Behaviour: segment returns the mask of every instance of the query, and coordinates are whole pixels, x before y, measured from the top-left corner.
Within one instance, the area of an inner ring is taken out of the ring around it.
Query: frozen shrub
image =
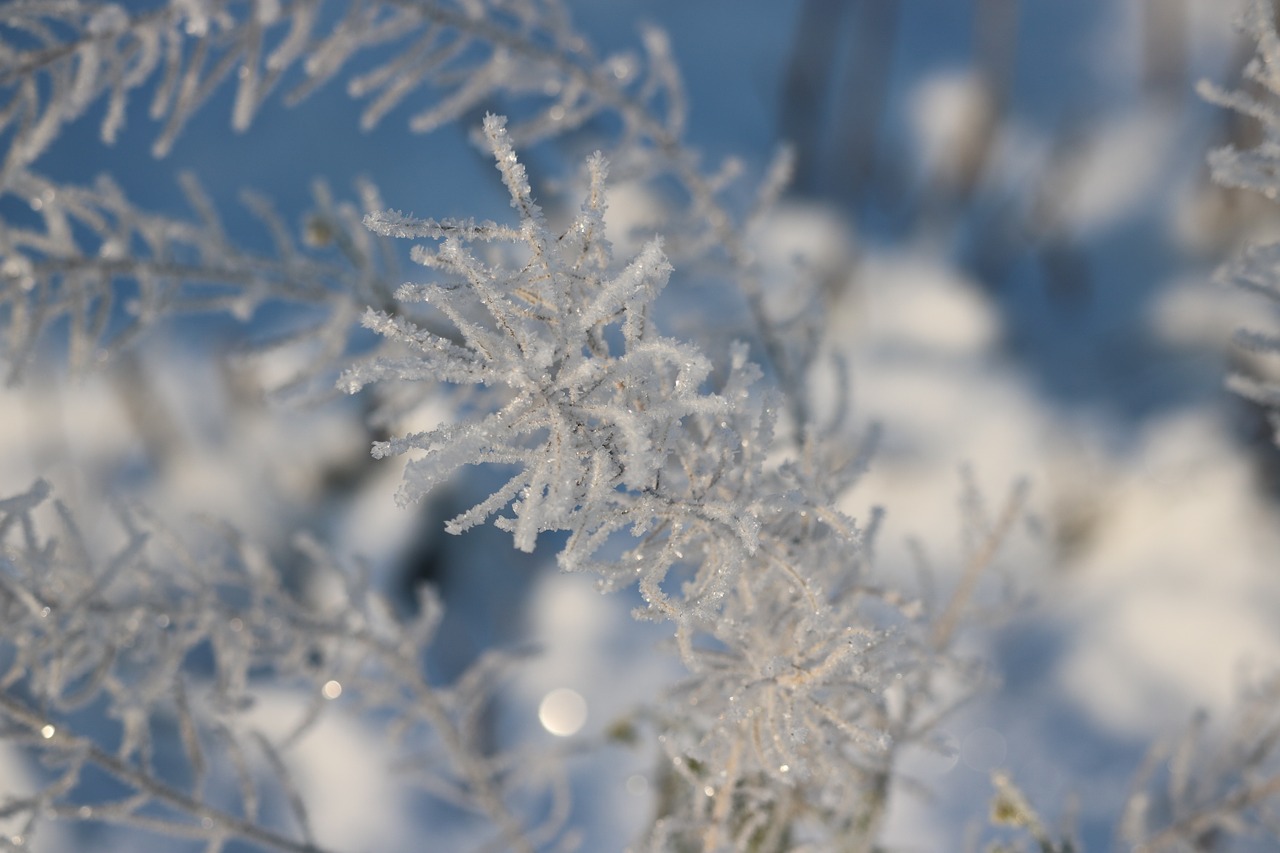
[[[788,159],[782,156],[745,213],[723,201],[729,170],[705,175],[684,140],[684,95],[663,34],[645,30],[642,52],[598,58],[556,2],[352,3],[337,18],[313,2],[186,0],[138,11],[116,4],[25,3],[6,10],[3,192],[35,213],[0,230],[0,340],[12,383],[64,320],[73,371],[110,359],[156,323],[176,313],[224,311],[244,321],[273,300],[308,306],[309,322],[272,346],[303,346],[313,354],[287,389],[311,390],[335,373],[342,391],[378,391],[378,418],[472,386],[456,422],[375,442],[373,456],[411,455],[399,497],[411,504],[475,464],[509,471],[507,483],[446,525],[455,534],[491,519],[527,551],[544,532],[567,531],[560,567],[594,574],[605,591],[636,585],[645,603],[636,616],[670,623],[689,677],[646,714],[669,762],[647,844],[654,849],[863,848],[878,836],[899,750],[920,737],[919,720],[957,697],[937,688],[975,583],[1018,513],[1021,497],[979,534],[963,584],[941,612],[868,581],[869,535],[835,506],[866,466],[866,452],[848,452],[844,431],[809,423],[806,375],[822,355],[820,290],[797,279],[786,320],[771,316],[744,235],[785,185]],[[401,624],[358,577],[311,539],[301,541],[305,565],[333,576],[344,594],[320,602],[284,586],[280,568],[228,531],[198,545],[159,532],[135,509],[121,515],[127,539],[120,553],[99,559],[59,504],[60,534],[43,533],[34,516],[48,490],[43,485],[4,504],[7,682],[1,711],[12,737],[65,768],[32,794],[11,797],[2,812],[24,821],[10,842],[21,847],[50,819],[112,823],[207,841],[209,850],[237,840],[282,850],[324,850],[308,833],[305,806],[285,771],[287,751],[339,689],[346,707],[390,721],[391,737],[437,743],[444,764],[420,760],[426,790],[486,816],[502,845],[521,850],[570,841],[557,820],[519,806],[556,799],[557,786],[484,749],[474,732],[488,658],[451,688],[428,685],[420,662],[439,608],[429,596],[414,623]],[[130,98],[149,97],[161,157],[223,79],[235,81],[232,126],[243,131],[283,86],[286,104],[305,96],[365,53],[377,61],[348,77],[347,91],[370,102],[360,121],[370,127],[401,101],[432,92],[409,123],[425,132],[505,96],[517,121],[486,117],[481,141],[495,159],[517,215],[508,223],[421,219],[383,210],[373,187],[363,187],[359,212],[317,184],[316,209],[297,238],[263,197],[243,196],[275,246],[266,253],[237,246],[193,176],[182,179],[195,218],[184,220],[138,209],[109,178],[78,188],[38,174],[42,155],[63,128],[105,98],[102,141],[116,139]],[[752,324],[733,345],[675,340],[656,328],[654,306],[674,263],[721,267],[735,282]],[[586,161],[587,197],[565,230],[552,230],[515,149],[606,116],[614,130],[608,153]],[[670,222],[674,259],[656,234],[632,258],[616,258],[604,232],[609,164],[631,181],[675,181],[685,196]],[[313,701],[296,734],[276,743],[241,720],[257,684],[298,684]],[[207,779],[215,770],[225,753],[239,781],[235,803],[211,803]],[[411,238],[427,280],[396,287],[400,264],[390,238]],[[104,771],[128,790],[101,803],[78,797],[88,767]],[[104,744],[74,727],[89,712],[122,721],[120,738]],[[284,790],[291,819],[266,817],[260,787]],[[181,750],[186,769],[162,774],[152,759],[163,750]],[[383,339],[370,353],[351,345],[360,324]],[[168,725],[180,733],[173,744],[155,734]]]
[[[561,570],[591,574],[602,591],[638,590],[637,617],[669,626],[685,677],[614,731],[620,739],[646,737],[660,754],[653,819],[635,847],[656,850],[877,850],[905,750],[934,747],[937,723],[980,684],[981,663],[960,652],[959,639],[976,614],[979,588],[1025,508],[1022,486],[993,514],[966,485],[966,548],[955,585],[936,597],[872,571],[878,514],[859,522],[837,508],[867,467],[872,439],[857,447],[843,406],[812,399],[813,372],[828,363],[823,286],[795,274],[782,311],[766,295],[747,237],[787,184],[790,157],[780,154],[749,202],[729,201],[737,164],[705,168],[686,137],[683,87],[664,34],[644,29],[639,50],[600,57],[555,0],[349,0],[179,0],[133,5],[33,0],[6,6],[0,38],[0,358],[15,385],[50,344],[65,345],[71,372],[91,371],[176,314],[224,312],[247,324],[265,304],[299,307],[306,322],[258,347],[305,349],[298,374],[273,390],[309,399],[340,391],[364,397],[376,459],[408,456],[398,498],[412,505],[480,465],[501,475],[493,490],[445,524],[452,534],[492,521],[523,552],[551,539]],[[309,536],[293,536],[287,557],[216,521],[176,528],[121,496],[115,535],[89,534],[44,481],[0,501],[0,738],[41,759],[31,790],[0,790],[8,847],[37,846],[49,823],[112,825],[223,850],[237,845],[313,853],[333,849],[312,832],[306,796],[289,771],[290,755],[328,714],[375,720],[399,756],[397,780],[479,820],[475,847],[529,851],[572,848],[575,839],[563,768],[522,746],[498,748],[483,735],[482,711],[511,662],[495,651],[448,685],[429,680],[423,657],[435,637],[443,605],[428,590],[408,617],[382,599],[363,567]],[[236,130],[338,78],[366,105],[359,123],[369,129],[403,105],[418,133],[487,113],[475,139],[495,162],[515,213],[505,222],[421,218],[387,210],[371,185],[346,203],[317,181],[314,208],[297,234],[262,196],[242,196],[270,248],[240,246],[194,176],[180,179],[193,215],[147,212],[108,177],[80,187],[42,173],[45,156],[64,128],[101,107],[101,140],[115,141],[134,98],[147,101],[161,158],[224,81],[234,87],[231,122]],[[1268,685],[1229,745],[1215,752],[1193,732],[1172,750],[1165,781],[1157,750],[1125,815],[1126,840],[1153,849],[1191,849],[1220,834],[1273,830],[1273,723],[1264,712],[1276,692]],[[678,270],[728,283],[744,320],[735,340],[682,338],[660,326],[659,297]],[[563,225],[536,200],[521,151],[590,127],[602,150],[555,179],[586,194]],[[611,175],[677,196],[662,230],[619,258],[604,229]],[[1215,97],[1260,119],[1270,135],[1257,150],[1214,155],[1219,180],[1273,192],[1277,113],[1262,97],[1217,93]],[[1027,831],[1042,849],[1063,849],[1010,779],[998,777],[995,819]],[[250,711],[269,685],[306,697],[296,724],[282,737],[261,730]],[[1249,19],[1261,52],[1250,76],[1275,96],[1278,41],[1265,3]],[[1274,296],[1270,249],[1253,249],[1236,276]],[[449,415],[442,424],[406,434],[400,416],[433,402]],[[1245,338],[1257,350],[1280,349],[1270,336]]]
[[[1207,84],[1201,84],[1200,92],[1206,98],[1253,120],[1261,130],[1261,139],[1251,148],[1224,147],[1212,152],[1209,158],[1214,180],[1222,186],[1257,192],[1274,201],[1280,191],[1276,165],[1280,162],[1280,40],[1271,6],[1261,1],[1250,3],[1243,23],[1247,36],[1257,43],[1257,52],[1244,69],[1245,87],[1230,92]],[[1237,332],[1236,341],[1243,350],[1261,357],[1262,361],[1251,370],[1237,372],[1229,381],[1234,390],[1272,410],[1280,403],[1273,372],[1265,365],[1280,348],[1280,337],[1261,329],[1250,329]],[[1250,244],[1219,274],[1222,280],[1274,301],[1280,298],[1275,268],[1278,246],[1273,243]]]

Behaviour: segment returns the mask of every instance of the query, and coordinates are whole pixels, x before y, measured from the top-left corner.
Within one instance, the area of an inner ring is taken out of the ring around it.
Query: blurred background
[[[1256,143],[1258,128],[1201,100],[1197,80],[1235,88],[1252,47],[1236,29],[1237,0],[806,0],[790,4],[765,0],[578,0],[568,6],[601,55],[634,46],[641,21],[667,30],[690,96],[689,138],[709,167],[732,155],[757,179],[781,144],[793,145],[798,163],[793,187],[752,237],[769,285],[784,294],[798,264],[832,294],[828,336],[850,364],[851,439],[872,422],[884,428],[881,454],[843,508],[860,521],[886,509],[875,562],[882,573],[908,575],[924,552],[942,582],[957,568],[962,540],[962,469],[995,504],[1018,477],[1031,481],[1033,525],[1005,559],[1014,581],[1032,600],[971,644],[992,659],[993,688],[943,725],[952,754],[916,756],[910,769],[929,795],[899,797],[888,841],[905,850],[949,850],[984,823],[990,771],[1007,767],[1048,819],[1073,819],[1089,849],[1107,849],[1131,777],[1151,739],[1179,727],[1197,707],[1223,714],[1244,682],[1280,663],[1279,460],[1264,413],[1222,390],[1226,374],[1268,370],[1231,346],[1233,328],[1269,321],[1261,304],[1215,282],[1214,271],[1244,243],[1273,238],[1280,221],[1267,201],[1211,184],[1204,158],[1213,147]],[[448,540],[439,526],[480,487],[462,483],[431,506],[402,511],[392,502],[400,465],[367,459],[368,437],[350,400],[302,410],[264,404],[254,381],[207,358],[244,332],[226,320],[168,326],[102,373],[68,384],[51,362],[0,396],[0,488],[12,494],[43,473],[72,501],[89,506],[116,488],[168,509],[226,517],[267,542],[304,527],[339,549],[368,556],[390,589],[428,579],[440,585],[451,615],[432,665],[448,678],[491,644],[533,641],[541,645],[493,720],[495,739],[598,733],[678,672],[654,647],[662,634],[631,622],[627,596],[597,597],[588,579],[555,574],[553,541],[528,558],[493,530]],[[343,193],[362,175],[378,185],[388,206],[422,215],[509,219],[499,176],[458,126],[414,137],[397,111],[368,134],[358,131],[359,106],[334,84],[293,109],[266,109],[245,135],[229,131],[230,89],[203,108],[162,162],[147,153],[157,131],[140,107],[112,149],[97,142],[98,112],[74,125],[36,167],[68,183],[110,172],[140,207],[186,211],[175,174],[196,172],[238,241],[265,249],[271,244],[236,200],[244,186],[272,197],[288,223],[304,223],[316,176]],[[340,780],[354,766],[376,780],[376,731],[352,730],[346,749],[317,752],[309,780],[340,845],[410,850],[422,816],[371,781],[358,796]],[[617,747],[580,762],[575,781],[589,850],[619,849],[649,816],[651,754]],[[663,198],[623,185],[611,197],[610,227],[662,222]],[[536,192],[562,161],[594,148],[591,126],[568,140],[526,154]]]

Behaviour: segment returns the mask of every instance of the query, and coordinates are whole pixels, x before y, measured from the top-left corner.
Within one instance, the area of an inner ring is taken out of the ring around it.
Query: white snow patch
[[[669,207],[652,188],[635,181],[623,181],[615,184],[610,182],[607,187],[607,207],[605,215],[606,237],[613,245],[616,258],[631,258],[657,233],[662,233],[664,224],[669,216]]]
[[[1266,567],[1280,548],[1280,513],[1255,495],[1251,461],[1228,441],[1226,428],[1209,413],[1189,412],[1172,415],[1151,425],[1134,462],[1117,472],[1119,479],[1096,499],[1105,503],[1090,547],[1078,563],[1070,601],[1060,616],[1074,627],[1075,647],[1062,664],[1062,679],[1078,703],[1101,724],[1119,733],[1151,735],[1178,721],[1198,705],[1222,712],[1236,697],[1239,667],[1253,660],[1274,660],[1280,653],[1280,629],[1273,620],[1280,587]]]
[[[415,836],[405,778],[391,771],[398,759],[384,729],[343,714],[340,708],[327,708],[318,721],[283,757],[294,785],[306,806],[314,834],[333,849],[384,850],[409,849],[408,839]],[[246,720],[275,741],[288,735],[304,713],[309,698],[291,691],[263,688],[256,693],[256,705]]]
[[[1140,207],[1160,198],[1167,183],[1174,140],[1167,114],[1160,110],[1139,110],[1125,116],[1114,118],[1098,126],[1076,156],[1078,161],[1065,167],[1068,179],[1061,188],[1061,213],[1066,225],[1075,232],[1086,233],[1100,231],[1131,215]]]
[[[993,356],[1000,325],[983,296],[965,278],[927,258],[890,255],[869,258],[858,272],[860,288],[840,307],[833,327],[849,330],[840,345],[852,367],[855,412],[860,419],[881,425],[885,441],[868,474],[841,506],[855,518],[866,519],[871,503],[888,508],[885,530],[877,546],[881,567],[910,566],[906,538],[919,537],[943,574],[952,572],[963,562],[959,547],[961,468],[970,463],[992,514],[1000,509],[1012,484],[1025,477],[1041,488],[1054,433],[1049,416],[1016,375]],[[1023,536],[1010,544],[1010,556],[1031,545]],[[1034,564],[1045,559],[1024,553]]]
[[[528,741],[538,741],[535,732],[545,736],[535,714],[541,702],[555,691],[570,690],[584,699],[586,720],[581,736],[596,738],[663,694],[684,673],[674,656],[660,653],[659,639],[669,634],[668,627],[639,623],[632,619],[626,594],[600,595],[592,579],[578,574],[546,573],[536,581],[529,606],[530,630],[539,652],[521,664],[515,679],[521,705],[528,708],[527,730],[512,733]],[[648,822],[657,785],[648,784],[656,758],[650,744],[642,748],[604,748],[580,758],[574,765],[575,791],[590,791],[589,800],[579,802],[581,824],[588,837],[587,847],[595,849],[606,840],[637,838]]]
[[[910,95],[908,108],[911,125],[919,152],[919,160],[930,173],[938,175],[945,183],[953,184],[965,178],[964,172],[977,164],[980,153],[976,148],[983,144],[995,110],[993,97],[977,72],[971,69],[951,69],[926,77]]]
[[[1204,276],[1192,276],[1173,281],[1161,290],[1148,311],[1147,323],[1156,338],[1167,344],[1185,349],[1206,349],[1216,353],[1225,352],[1236,330],[1248,325],[1250,319],[1256,315],[1257,298],[1237,289],[1214,285]]]
[[[853,228],[839,212],[822,204],[785,202],[770,210],[751,232],[749,242],[759,264],[769,306],[774,316],[784,317],[803,307],[798,301],[808,295],[796,287],[796,282],[811,282],[828,286],[846,275],[853,261]]]
[[[977,286],[954,269],[923,256],[886,254],[868,257],[856,273],[855,297],[846,304],[847,320],[834,326],[848,328],[848,344],[884,350],[909,350],[949,355],[974,354],[988,350],[997,340],[1000,328],[998,319]]]

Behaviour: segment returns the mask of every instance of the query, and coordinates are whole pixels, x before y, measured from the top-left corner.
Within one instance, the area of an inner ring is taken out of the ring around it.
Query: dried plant
[[[308,0],[175,0],[139,12],[121,5],[32,0],[8,5],[0,45],[0,202],[0,357],[13,384],[63,327],[72,370],[92,370],[174,314],[222,312],[246,322],[266,303],[293,304],[307,322],[265,345],[308,348],[305,368],[279,391],[362,393],[374,415],[374,458],[408,456],[399,499],[414,504],[480,465],[506,478],[446,525],[452,534],[492,521],[523,552],[560,533],[559,567],[594,575],[602,592],[638,588],[637,618],[668,624],[686,676],[629,721],[662,751],[653,821],[635,847],[656,850],[877,850],[904,751],[931,743],[940,720],[980,684],[981,665],[960,649],[964,629],[981,615],[978,592],[1026,508],[1025,486],[990,516],[973,488],[966,488],[968,546],[954,588],[936,597],[873,571],[876,515],[861,524],[838,507],[866,469],[872,443],[853,448],[844,408],[818,424],[809,379],[825,358],[823,287],[797,275],[790,313],[772,310],[746,236],[786,186],[790,158],[782,152],[747,206],[726,200],[737,164],[705,168],[687,138],[683,87],[664,35],[645,29],[639,51],[600,57],[554,0],[350,0],[334,8]],[[427,591],[409,618],[381,599],[360,566],[305,535],[295,538],[291,565],[222,524],[175,527],[122,498],[115,537],[89,536],[44,482],[0,502],[1,737],[43,761],[34,791],[0,790],[0,818],[18,822],[6,845],[28,847],[50,822],[108,824],[205,844],[318,853],[331,848],[310,832],[306,800],[289,771],[290,754],[327,714],[376,719],[403,760],[396,779],[480,819],[477,849],[564,850],[574,845],[563,767],[521,748],[496,750],[480,733],[482,709],[512,661],[494,652],[444,686],[423,674],[442,605]],[[344,203],[317,182],[314,209],[297,235],[262,197],[243,196],[273,248],[238,246],[194,177],[183,179],[192,217],[144,211],[107,177],[87,188],[40,175],[41,160],[61,131],[103,100],[102,141],[117,139],[131,98],[149,99],[160,157],[224,81],[236,86],[231,125],[245,131],[281,88],[286,106],[338,77],[367,105],[359,122],[369,128],[405,105],[411,130],[423,132],[491,108],[477,138],[495,162],[515,213],[510,222],[418,218],[386,209],[371,185]],[[1127,811],[1125,839],[1150,849],[1203,849],[1220,835],[1275,831],[1269,686],[1227,747],[1215,753],[1191,735],[1175,748],[1157,808],[1157,750]],[[676,270],[716,268],[746,310],[739,343],[679,339],[663,332],[656,303]],[[585,200],[563,225],[541,208],[519,150],[595,124],[603,148],[561,184],[585,183]],[[666,229],[619,258],[605,233],[610,177],[679,189]],[[1275,139],[1254,150],[1214,155],[1219,181],[1273,190]],[[293,729],[283,738],[257,728],[252,703],[271,685],[307,697]],[[1012,782],[1000,777],[995,817],[1029,832],[1042,849],[1060,849]],[[1275,96],[1278,38],[1261,2],[1249,21],[1262,51],[1250,74]],[[1217,92],[1212,97],[1257,117],[1273,136],[1280,116],[1264,99]],[[1253,250],[1235,275],[1274,295],[1269,250]],[[441,400],[451,419],[418,432],[402,429],[406,411]],[[116,796],[90,797],[82,781],[96,773],[112,778]],[[403,285],[400,240],[412,240],[416,281]],[[1250,336],[1253,348],[1280,349],[1270,337]],[[89,721],[114,720],[111,737]]]

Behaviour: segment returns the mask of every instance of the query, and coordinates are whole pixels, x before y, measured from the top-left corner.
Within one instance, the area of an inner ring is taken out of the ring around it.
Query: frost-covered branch
[[[616,264],[603,228],[606,167],[599,154],[588,160],[589,187],[580,213],[562,233],[553,232],[536,201],[501,117],[488,117],[485,133],[520,220],[515,225],[414,219],[392,211],[367,217],[368,226],[380,234],[430,240],[414,248],[413,259],[436,275],[430,282],[402,286],[398,299],[428,305],[449,319],[457,334],[444,338],[392,313],[370,312],[364,322],[404,352],[349,369],[339,383],[350,392],[374,383],[448,383],[472,388],[470,419],[374,444],[374,456],[409,455],[400,500],[417,501],[470,464],[515,469],[503,487],[447,524],[457,534],[494,516],[521,549],[532,550],[540,533],[562,530],[570,535],[558,558],[563,570],[594,572],[605,590],[636,585],[647,605],[636,615],[670,622],[690,678],[675,691],[677,711],[660,712],[663,743],[688,798],[673,801],[648,840],[656,850],[697,839],[702,849],[747,848],[747,839],[806,825],[839,844],[873,837],[865,820],[868,786],[886,783],[891,673],[920,669],[910,677],[919,709],[935,701],[926,670],[949,666],[947,640],[933,641],[916,608],[863,582],[862,533],[834,504],[865,468],[865,458],[809,440],[793,460],[774,436],[778,394],[761,386],[761,373],[737,345],[714,386],[711,362],[696,346],[660,336],[650,310],[672,269],[656,239],[628,261]],[[986,567],[1020,508],[1015,501],[971,562]],[[970,577],[938,630],[953,635],[976,578]],[[905,724],[892,732],[906,739],[917,736]]]
[[[1272,5],[1264,0],[1251,0],[1242,23],[1247,36],[1256,42],[1256,53],[1243,70],[1246,86],[1230,91],[1203,82],[1199,88],[1201,96],[1253,120],[1261,130],[1263,138],[1251,148],[1224,147],[1211,152],[1209,160],[1215,182],[1223,186],[1254,191],[1273,201],[1280,195],[1280,38]],[[1274,302],[1280,302],[1276,262],[1280,244],[1251,244],[1219,272],[1219,280],[1260,295]],[[1253,376],[1240,372],[1229,378],[1229,385],[1238,393],[1273,411],[1280,409],[1280,390],[1265,368]],[[1241,330],[1235,338],[1242,351],[1273,359],[1280,350],[1280,337],[1271,331]]]
[[[141,12],[116,3],[67,3],[52,0],[19,4],[6,12],[10,38],[4,45],[0,87],[7,96],[0,111],[0,127],[16,128],[5,169],[32,164],[64,127],[103,97],[109,105],[99,130],[104,143],[114,142],[123,124],[129,98],[159,77],[150,100],[149,117],[165,124],[152,149],[159,157],[169,152],[185,124],[227,79],[236,81],[232,126],[243,132],[276,88],[298,68],[303,79],[292,81],[286,101],[295,103],[340,73],[354,56],[374,48],[391,47],[390,57],[347,82],[352,96],[372,99],[361,120],[369,128],[418,88],[431,87],[440,92],[437,102],[411,117],[411,127],[422,132],[452,121],[499,92],[549,99],[542,121],[558,126],[576,126],[599,110],[575,87],[553,88],[563,72],[550,66],[547,57],[589,59],[587,43],[569,29],[563,12],[554,0],[347,2],[330,7],[318,0],[177,0]]]
[[[1121,832],[1124,842],[1144,851],[1190,851],[1217,848],[1215,839],[1232,837],[1280,840],[1280,700],[1280,678],[1274,675],[1244,692],[1236,712],[1213,730],[1206,715],[1198,715],[1179,737],[1167,739],[1152,746],[1137,776],[1122,819]]]
[[[28,220],[0,229],[0,361],[6,363],[9,383],[17,381],[52,327],[65,319],[71,369],[76,372],[113,355],[160,321],[187,313],[226,313],[246,323],[264,304],[291,303],[310,311],[306,325],[292,336],[326,353],[310,362],[314,373],[333,368],[344,354],[357,317],[365,306],[391,304],[389,278],[397,275],[395,256],[363,227],[355,204],[335,202],[325,184],[316,183],[314,208],[298,241],[264,198],[245,192],[242,201],[272,239],[273,251],[264,253],[240,249],[227,234],[220,217],[193,176],[182,176],[181,185],[196,216],[187,220],[137,209],[109,177],[101,177],[92,188],[60,184],[25,170],[12,172],[0,198],[7,197],[32,209]],[[375,188],[361,186],[361,207],[380,206]]]
[[[109,101],[100,134],[107,144],[116,139],[130,98],[152,83],[150,115],[165,125],[153,147],[157,155],[168,153],[181,129],[226,79],[236,81],[232,126],[244,131],[274,90],[301,73],[284,100],[294,103],[344,71],[355,56],[376,48],[385,53],[379,64],[348,79],[349,94],[371,100],[360,121],[368,129],[420,89],[432,90],[431,104],[410,117],[410,129],[425,133],[503,96],[524,116],[508,130],[515,145],[564,134],[603,114],[620,120],[621,132],[611,149],[614,161],[646,181],[672,175],[688,194],[688,206],[680,231],[693,255],[724,255],[738,280],[761,343],[779,379],[798,436],[809,419],[802,387],[822,341],[815,333],[822,306],[817,290],[808,294],[809,309],[784,321],[770,316],[753,255],[744,237],[750,223],[735,217],[720,196],[732,167],[721,175],[707,174],[684,137],[686,101],[666,36],[654,28],[643,32],[643,53],[597,57],[556,0],[395,0],[338,4],[346,13],[336,15],[317,0],[179,0],[140,13],[117,4],[69,4],[51,0],[21,4],[8,12],[11,38],[0,45],[0,129],[13,128],[0,182],[7,185],[40,156],[63,129],[102,97]],[[760,210],[784,187],[789,165],[784,155],[763,187]]]
[[[52,499],[42,481],[26,493],[0,501],[0,641],[6,668],[0,679],[0,738],[39,756],[53,772],[30,793],[6,790],[0,817],[24,820],[24,844],[49,820],[88,821],[206,840],[213,851],[238,838],[268,849],[315,853],[327,849],[310,836],[307,804],[288,771],[290,754],[324,715],[372,715],[412,760],[400,769],[403,779],[485,816],[512,850],[535,850],[534,837],[555,837],[559,825],[522,818],[508,803],[511,756],[486,754],[473,729],[477,697],[488,697],[501,662],[487,659],[449,688],[429,684],[421,660],[440,620],[440,603],[425,593],[416,620],[401,622],[356,567],[338,565],[315,541],[299,539],[301,593],[285,588],[283,572],[259,549],[228,530],[178,536],[145,514],[120,510],[121,542],[113,548],[87,537],[66,507]],[[295,691],[301,700],[285,736],[265,735],[255,707],[265,685]],[[106,773],[124,787],[106,798],[87,798],[80,782],[94,773]],[[280,828],[264,817],[263,803],[278,796],[288,802],[292,827]],[[118,736],[83,728],[87,709],[118,722]]]

